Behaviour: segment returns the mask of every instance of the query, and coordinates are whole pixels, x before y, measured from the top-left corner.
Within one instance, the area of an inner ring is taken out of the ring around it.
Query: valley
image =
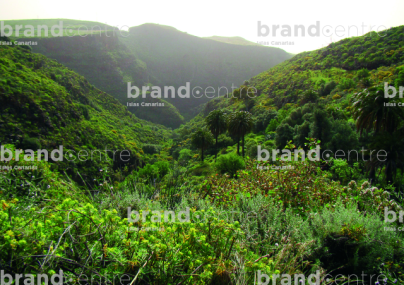
[[[382,38],[375,32],[334,42],[322,48],[293,55],[280,48],[264,46],[240,37],[197,37],[165,25],[145,24],[131,27],[126,31],[96,22],[62,19],[6,20],[1,24],[11,26],[14,32],[0,38],[0,277],[2,284],[23,273],[26,281],[39,275],[54,276],[61,274],[65,284],[144,284],[299,284],[376,284],[404,283],[404,250],[402,224],[404,172],[404,114],[402,92],[404,84],[404,25],[386,29]],[[36,36],[30,26],[44,25],[50,29],[61,22],[60,36]],[[14,45],[14,41],[32,42],[27,45]]]

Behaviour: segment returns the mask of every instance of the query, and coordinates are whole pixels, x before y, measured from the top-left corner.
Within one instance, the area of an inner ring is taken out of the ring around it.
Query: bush
[[[355,82],[351,79],[347,78],[349,79],[344,79],[339,83],[338,88],[341,91],[345,90],[349,90],[350,88],[354,88],[356,86]]]
[[[178,160],[181,162],[183,162],[187,163],[192,157],[192,151],[189,149],[183,149],[179,152],[179,156]]]
[[[323,267],[329,270],[344,267],[337,273],[348,274],[356,274],[360,275],[361,272],[376,273],[376,268],[380,263],[390,261],[395,258],[403,256],[403,250],[401,246],[402,241],[399,241],[399,237],[396,232],[390,232],[383,229],[387,224],[380,219],[376,214],[370,213],[364,214],[359,212],[355,203],[350,203],[345,206],[339,200],[333,207],[325,208],[317,215],[313,215],[312,224],[313,228],[323,244],[322,250],[326,250],[320,254],[323,256],[319,259],[325,263]]]
[[[193,176],[204,176],[209,175],[210,172],[211,174],[211,168],[209,163],[205,162],[202,162],[197,165],[191,168],[190,170],[190,174]]]
[[[251,158],[255,158],[257,157],[258,149],[257,151],[258,146],[257,142],[250,140],[246,145],[246,154]]]
[[[169,172],[170,166],[169,162],[165,161],[158,161],[160,162],[156,162],[154,165],[158,170],[158,174],[159,178],[161,178],[165,176]]]
[[[180,155],[180,151],[182,150],[181,148],[177,148],[174,150],[171,151],[173,152],[170,151],[172,157],[176,160],[178,160]]]
[[[237,177],[237,171],[245,168],[245,164],[242,158],[235,154],[231,153],[226,155],[220,156],[217,160],[216,165],[216,169],[222,173],[227,173],[233,177]]]
[[[223,148],[227,148],[229,146],[233,145],[234,143],[233,139],[225,134],[222,134],[218,136],[218,150],[222,149]]]
[[[140,177],[147,178],[145,179],[151,180],[157,178],[158,178],[159,174],[159,170],[157,166],[149,164],[146,164],[143,168],[138,171]]]
[[[144,153],[149,154],[154,154],[159,153],[162,147],[160,145],[150,144],[145,144],[142,148],[144,152]]]
[[[89,110],[88,109],[86,105],[80,104],[79,107],[80,109],[82,114],[86,120],[90,120]]]
[[[36,151],[40,149],[41,149],[41,144],[39,140],[40,139],[27,137],[23,139],[20,146],[18,146],[22,148],[23,149],[30,149]]]
[[[330,94],[335,88],[337,85],[338,84],[334,81],[331,81],[326,84],[325,84],[323,88],[321,88],[320,93],[321,96],[326,96]]]
[[[170,166],[169,162],[165,161],[160,161],[153,164],[146,164],[143,168],[138,171],[139,176],[148,180],[153,180],[157,178],[161,178],[165,176],[169,172]]]

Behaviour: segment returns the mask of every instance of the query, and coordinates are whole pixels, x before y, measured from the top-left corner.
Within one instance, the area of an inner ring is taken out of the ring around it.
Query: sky
[[[337,1],[299,0],[276,1],[268,0],[262,1],[254,0],[244,1],[234,0],[230,1],[212,0],[199,1],[167,0],[160,1],[152,0],[120,0],[108,1],[74,0],[65,1],[55,0],[0,0],[0,20],[37,19],[61,18],[96,21],[124,29],[146,23],[154,23],[171,26],[179,30],[198,37],[221,36],[227,37],[240,36],[250,41],[281,48],[291,53],[296,53],[318,49],[347,37],[362,35],[370,31],[380,31],[379,35],[383,36],[383,30],[392,27],[404,25],[404,0],[388,0],[378,1],[374,5],[372,1],[352,0],[341,0]],[[296,35],[294,25],[303,25]],[[288,35],[288,25],[291,29]],[[304,29],[305,35],[300,34]]]

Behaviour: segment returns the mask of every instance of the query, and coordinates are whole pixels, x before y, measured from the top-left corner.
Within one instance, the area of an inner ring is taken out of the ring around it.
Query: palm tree
[[[401,169],[401,172],[404,173],[404,130],[400,128],[400,130],[392,134],[388,133],[382,133],[374,136],[373,141],[370,146],[371,149],[379,150],[375,154],[371,155],[367,166],[371,172],[374,180],[375,174],[375,170],[378,168],[382,170],[384,166],[384,171],[385,179],[388,184],[393,184],[398,169]],[[380,151],[384,151],[383,159],[374,159]],[[396,189],[400,186],[396,183],[395,183]]]
[[[404,158],[404,153],[400,145],[402,142],[402,129],[399,130],[400,124],[404,118],[404,113],[403,108],[398,106],[399,99],[385,98],[383,86],[375,86],[358,93],[353,96],[353,116],[356,121],[357,130],[362,134],[363,130],[369,131],[373,130],[374,134],[373,143],[370,145],[378,150],[387,150],[387,157],[385,161],[378,161],[372,160],[368,161],[367,166],[370,173],[370,179],[374,181],[375,177],[376,169],[385,167],[385,177],[387,183],[391,183],[396,173],[397,169],[402,168],[402,162]],[[396,103],[396,106],[388,107],[386,103]]]
[[[212,133],[215,139],[215,161],[217,157],[217,152],[218,136],[223,133],[226,132],[227,128],[226,121],[226,114],[224,111],[220,110],[214,110],[209,113],[209,114],[205,119],[208,128]]]
[[[385,131],[391,134],[392,133],[397,130],[402,119],[404,119],[404,115],[403,108],[395,107],[386,107],[386,103],[398,103],[398,101],[388,98],[384,98],[384,89],[380,86],[375,86],[355,94],[352,98],[353,102],[353,116],[356,121],[357,130],[362,134],[363,129],[368,131],[373,130],[377,133]]]
[[[237,154],[239,154],[239,139],[242,138],[242,152],[243,158],[245,154],[244,145],[244,136],[252,130],[254,124],[251,113],[244,111],[241,111],[230,114],[228,118],[228,130],[230,134],[236,137],[238,141],[237,150]]]
[[[201,149],[201,155],[202,163],[204,160],[204,149],[213,143],[213,137],[211,132],[205,128],[201,128],[193,134],[191,140],[192,145],[193,145],[197,148]]]

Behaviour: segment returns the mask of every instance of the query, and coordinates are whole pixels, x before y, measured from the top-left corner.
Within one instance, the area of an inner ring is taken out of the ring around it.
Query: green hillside
[[[30,148],[37,149],[41,148],[51,150],[63,145],[66,151],[73,150],[77,153],[81,150],[87,151],[96,150],[129,150],[131,154],[129,162],[125,164],[119,159],[111,160],[107,159],[82,162],[76,159],[74,163],[65,162],[56,162],[52,166],[61,171],[65,171],[76,178],[78,170],[84,177],[98,173],[100,167],[113,166],[116,170],[125,166],[130,170],[141,165],[145,158],[142,149],[143,144],[158,143],[165,137],[169,136],[170,132],[163,127],[138,119],[113,97],[95,88],[85,78],[62,65],[39,54],[32,53],[29,48],[12,46],[0,46],[1,64],[0,88],[1,110],[0,120],[2,131],[0,135],[1,144],[12,143],[18,148],[26,149]]]
[[[39,43],[36,45],[32,45],[33,52],[43,54],[50,58],[54,59],[85,77],[89,82],[101,90],[115,97],[125,106],[130,102],[127,97],[127,82],[132,82],[133,85],[142,86],[147,85],[149,78],[145,64],[131,53],[127,47],[121,43],[120,38],[126,33],[110,26],[95,22],[61,19],[48,19],[44,20],[23,20],[5,21],[5,24],[13,27],[14,35],[15,36],[15,25],[31,25],[36,28],[39,24],[48,26],[49,33],[49,37],[44,37],[44,31],[41,37],[28,37],[29,40]],[[173,120],[167,121],[152,109],[147,111],[140,108],[130,108],[129,110],[140,118],[149,120],[156,123],[165,125],[169,127],[178,127],[183,121],[182,117],[174,106],[169,105],[164,111]],[[59,21],[63,21],[63,37],[53,37],[50,33],[50,29],[52,25],[59,25]],[[17,41],[28,40],[22,35],[23,31],[21,28],[20,37],[14,37]],[[150,112],[155,114],[151,117]]]
[[[375,134],[373,128],[366,128],[361,136],[356,130],[353,103],[358,100],[356,95],[365,92],[384,94],[384,83],[398,88],[404,83],[402,79],[404,61],[403,36],[404,26],[388,29],[385,37],[380,37],[374,32],[361,37],[347,39],[331,44],[327,47],[314,51],[302,53],[254,77],[248,82],[236,89],[234,93],[208,102],[200,114],[177,131],[184,140],[191,137],[192,133],[205,124],[204,119],[212,110],[221,109],[230,112],[246,110],[253,115],[254,122],[253,133],[247,136],[246,151],[249,156],[257,157],[257,144],[264,144],[269,148],[284,148],[291,139],[296,146],[305,147],[306,137],[315,137],[321,140],[323,150],[329,149],[335,153],[339,148],[347,154],[348,150],[373,149],[377,143],[371,139]],[[380,99],[377,104],[381,114],[383,109],[387,112],[399,112],[400,108],[392,109],[384,106],[382,102],[397,102],[401,100],[397,94],[395,99]],[[402,147],[393,150],[396,165]],[[248,97],[245,92],[249,89],[256,90],[256,95]],[[228,145],[223,144],[221,152],[226,154]],[[392,141],[401,141],[401,137],[390,137]],[[377,148],[389,148],[388,142],[386,146],[377,144]],[[379,165],[380,169],[390,168],[385,165]],[[379,182],[383,184],[383,180],[382,173]],[[400,177],[395,186],[401,184]],[[397,126],[403,125],[400,119]],[[385,132],[381,137],[387,137]],[[402,167],[397,164],[396,169]]]

